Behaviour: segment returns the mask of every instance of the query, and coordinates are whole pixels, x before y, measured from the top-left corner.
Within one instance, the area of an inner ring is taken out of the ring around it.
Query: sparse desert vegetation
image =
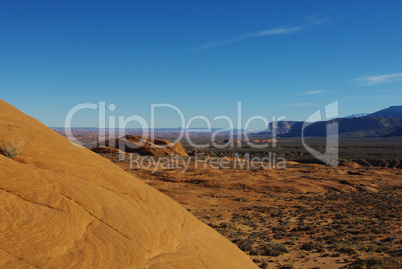
[[[195,169],[191,167],[186,173],[173,169],[160,169],[155,172],[137,168],[129,169],[127,161],[119,161],[116,154],[102,154],[123,168],[174,199],[205,223],[226,237],[251,257],[254,262],[261,268],[398,268],[401,261],[402,239],[401,215],[402,205],[402,174],[400,169],[362,165],[351,160],[341,161],[341,165],[335,168],[317,164],[302,164],[289,161],[285,170],[265,169],[248,170],[244,169]]]
[[[146,185],[139,179],[127,173],[109,161],[88,150],[76,146],[38,122],[0,99],[0,138],[5,139],[16,137],[29,141],[24,147],[23,154],[15,158],[22,148],[22,142],[15,140],[5,144],[6,153],[16,161],[0,155],[0,268],[133,268],[166,268],[167,263],[171,268],[196,268],[200,267],[213,268],[257,268],[251,259],[233,244],[199,221],[176,202]],[[218,254],[216,248],[221,249]]]
[[[9,158],[13,159],[19,155],[23,150],[25,144],[25,140],[19,139],[13,139],[15,138],[3,141],[0,141],[0,154],[1,154]]]
[[[36,1],[0,1],[0,155],[0,269],[44,269],[63,268],[86,269],[385,269],[402,268],[402,1],[319,1],[315,0],[261,1]]]

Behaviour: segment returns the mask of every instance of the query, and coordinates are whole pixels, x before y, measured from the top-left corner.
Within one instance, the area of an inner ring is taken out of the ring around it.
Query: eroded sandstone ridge
[[[25,145],[22,153],[13,160],[0,154],[0,268],[7,268],[252,268],[256,268],[252,261],[234,245],[212,229],[202,223],[175,202],[90,150],[76,147],[64,138],[34,119],[24,114],[0,99],[0,140],[15,139],[25,140]]]
[[[145,156],[155,156],[159,157],[168,156],[188,156],[181,143],[171,143],[167,140],[159,139],[144,138],[140,136],[128,135],[123,137],[107,140],[97,144],[96,148],[91,148],[92,151],[99,153],[114,153],[122,151],[128,153],[134,153]]]

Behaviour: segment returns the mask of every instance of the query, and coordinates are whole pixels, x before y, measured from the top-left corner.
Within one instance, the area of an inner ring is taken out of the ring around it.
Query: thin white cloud
[[[390,74],[375,76],[366,76],[355,79],[355,81],[361,85],[362,86],[370,86],[380,84],[384,84],[402,80],[402,73],[398,73],[396,74]]]
[[[272,35],[287,34],[292,33],[296,31],[298,31],[306,27],[304,26],[296,26],[298,27],[282,28],[277,28],[261,31],[257,33],[256,33],[252,36],[267,36]]]
[[[242,41],[246,39],[257,37],[276,35],[287,34],[294,33],[292,32],[298,31],[304,28],[304,26],[297,26],[299,27],[281,28],[277,28],[265,30],[258,32],[251,33],[243,35],[230,39],[223,40],[219,41],[210,41],[203,44],[195,48],[194,50],[198,51],[214,47],[224,46],[225,45]]]
[[[315,90],[311,91],[303,92],[302,94],[308,95],[312,95],[317,94],[325,93],[328,91],[320,90]]]
[[[314,25],[320,25],[328,23],[332,22],[331,21],[329,18],[325,17],[320,17],[316,15],[312,15],[307,18],[308,23]]]
[[[260,31],[242,35],[229,39],[222,40],[218,41],[210,41],[202,44],[192,50],[199,51],[215,47],[223,46],[229,44],[239,42],[248,39],[258,37],[289,34],[299,31],[307,27],[311,26],[315,26],[330,22],[329,18],[316,18],[315,16],[311,16],[303,23],[299,23],[302,24],[297,26],[291,27],[279,27]]]

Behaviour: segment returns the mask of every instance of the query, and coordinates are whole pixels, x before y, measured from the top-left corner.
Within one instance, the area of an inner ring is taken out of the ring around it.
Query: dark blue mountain
[[[390,107],[373,113],[366,116],[367,117],[402,117],[402,106],[390,106]]]

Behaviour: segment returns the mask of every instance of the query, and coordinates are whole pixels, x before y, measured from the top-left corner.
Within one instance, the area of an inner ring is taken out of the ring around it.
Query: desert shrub
[[[348,265],[346,268],[357,269],[365,268],[369,269],[373,269],[394,268],[400,268],[401,263],[401,259],[396,258],[382,257],[381,258],[371,257],[372,258],[364,259],[359,259],[356,261]]]
[[[308,242],[304,243],[301,247],[302,251],[303,250],[309,251],[316,250],[319,252],[323,252],[322,249],[323,251],[323,246],[320,244],[312,242]]]
[[[251,251],[255,249],[248,243],[243,243],[238,246],[242,251]]]
[[[395,236],[387,236],[384,240],[383,238],[383,242],[391,242],[397,239],[397,237]]]
[[[12,159],[19,155],[22,151],[25,144],[25,142],[24,140],[14,139],[10,139],[12,140],[4,141],[0,142],[0,153],[5,156]]]
[[[235,201],[240,202],[250,202],[250,200],[246,198],[242,197],[237,197],[239,198],[235,198]]]
[[[280,266],[279,269],[292,269],[296,267],[292,264],[285,264],[287,265]]]
[[[284,253],[288,253],[289,252],[285,246],[281,244],[275,243],[274,241],[273,241],[268,242],[264,247],[264,254],[268,256],[278,256]]]
[[[353,247],[349,246],[341,246],[336,249],[336,250],[341,253],[348,254],[356,254],[356,250]]]
[[[249,254],[253,256],[257,256],[261,254],[260,253],[258,250],[254,249],[252,249]]]
[[[273,235],[273,238],[276,239],[282,239],[284,235],[283,233],[275,233],[277,234]]]
[[[298,226],[292,229],[292,231],[309,231],[313,229],[312,225],[308,224],[299,224]]]

